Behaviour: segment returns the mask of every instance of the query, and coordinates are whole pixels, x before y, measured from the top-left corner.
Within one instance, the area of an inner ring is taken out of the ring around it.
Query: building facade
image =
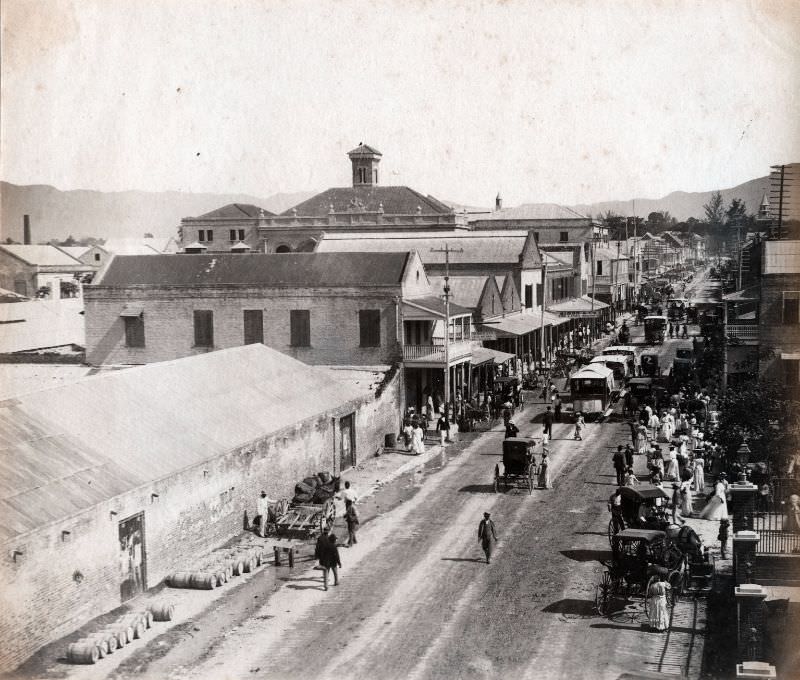
[[[57,299],[64,297],[72,297],[75,286],[80,292],[79,280],[84,276],[93,272],[94,268],[81,262],[55,246],[47,245],[0,245],[0,287],[28,297],[34,297],[41,289],[48,289],[48,298]]]

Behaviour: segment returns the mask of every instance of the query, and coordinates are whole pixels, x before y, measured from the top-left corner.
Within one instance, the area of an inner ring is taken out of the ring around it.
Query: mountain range
[[[312,196],[315,192],[280,193],[265,197],[237,194],[199,194],[183,192],[146,192],[140,191],[104,192],[85,190],[62,191],[47,185],[18,185],[0,181],[0,241],[9,237],[21,243],[23,215],[30,214],[33,243],[41,243],[53,239],[64,239],[70,235],[77,239],[85,237],[108,238],[141,237],[147,232],[157,237],[175,236],[182,217],[200,215],[230,203],[252,204],[274,213],[280,213]],[[635,199],[636,214],[645,217],[653,211],[667,211],[681,222],[692,216],[702,220],[704,214],[703,205],[708,202],[713,192],[688,192],[676,191],[658,199]],[[732,198],[744,199],[748,212],[756,213],[764,192],[769,190],[769,177],[761,177],[721,191],[726,206]],[[583,214],[599,216],[610,210],[621,215],[633,215],[633,200],[574,205],[569,207]]]

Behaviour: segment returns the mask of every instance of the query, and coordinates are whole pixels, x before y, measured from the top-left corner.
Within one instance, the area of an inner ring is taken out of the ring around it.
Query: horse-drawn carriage
[[[663,530],[669,525],[666,509],[666,504],[670,497],[662,488],[647,484],[643,484],[636,487],[619,487],[618,491],[621,497],[619,506],[615,509],[609,502],[609,508],[612,512],[607,531],[609,540],[613,547],[614,537],[621,531],[631,528],[640,529]]]
[[[499,463],[495,465],[494,478],[494,491],[498,492],[501,480],[505,491],[513,485],[527,488],[530,494],[532,493],[536,471],[536,462],[533,450],[535,443],[534,439],[513,437],[503,440],[503,472],[501,476]]]

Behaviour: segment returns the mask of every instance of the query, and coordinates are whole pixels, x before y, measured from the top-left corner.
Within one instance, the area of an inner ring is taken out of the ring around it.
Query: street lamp
[[[745,440],[739,447],[736,454],[737,456],[737,461],[740,466],[739,477],[738,481],[743,482],[747,481],[746,471],[746,467],[749,461],[751,451]]]

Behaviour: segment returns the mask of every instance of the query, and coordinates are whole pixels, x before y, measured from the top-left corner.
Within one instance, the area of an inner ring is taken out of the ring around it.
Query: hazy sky
[[[533,200],[572,203],[728,187],[768,173],[770,164],[800,160],[800,2],[766,0],[522,2],[431,1],[137,0],[3,0],[1,178],[16,183],[48,183],[62,189],[151,190],[268,194],[349,185],[351,172],[345,153],[363,140],[383,152],[381,184],[404,184],[444,199],[488,206],[500,189],[507,205]]]

